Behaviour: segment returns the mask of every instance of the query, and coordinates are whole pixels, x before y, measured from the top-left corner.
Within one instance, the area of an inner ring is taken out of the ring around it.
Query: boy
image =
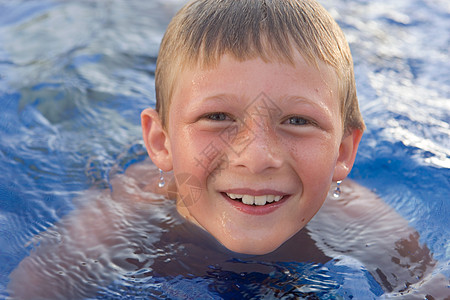
[[[350,50],[339,27],[324,9],[314,1],[194,1],[179,12],[172,21],[161,44],[155,79],[157,98],[156,111],[150,109],[143,111],[142,118],[145,144],[152,160],[163,171],[173,171],[176,179],[182,174],[188,174],[197,181],[195,201],[178,197],[177,207],[180,214],[208,231],[230,250],[250,254],[263,254],[273,251],[307,224],[324,202],[333,181],[342,181],[351,170],[364,127],[357,100]],[[178,195],[190,195],[192,186],[177,184]]]
[[[98,286],[108,285],[117,275],[138,270],[172,275],[184,274],[181,263],[171,274],[167,265],[150,255],[141,255],[160,241],[167,241],[175,229],[169,229],[165,240],[161,237],[162,232],[150,227],[160,211],[145,211],[145,206],[137,201],[160,202],[148,191],[166,194],[176,199],[176,208],[180,215],[203,228],[228,249],[243,254],[269,254],[289,240],[293,261],[302,259],[308,241],[303,239],[300,231],[313,217],[325,201],[333,181],[341,182],[351,170],[364,125],[358,108],[351,55],[340,28],[316,1],[279,1],[227,0],[228,1],[194,0],[180,11],[171,23],[161,45],[156,74],[157,110],[148,109],[142,113],[144,140],[150,157],[156,166],[166,172],[173,171],[173,179],[161,176],[158,187],[158,173],[144,165],[130,167],[126,176],[119,176],[112,180],[112,196],[105,191],[93,195],[97,198],[61,222],[63,243],[43,245],[25,259],[12,275],[11,288],[19,298],[60,298],[63,294],[72,298],[88,297]],[[312,237],[327,255],[347,254],[345,247],[329,237],[336,231],[332,226],[352,228],[339,214],[350,217],[360,207],[371,209],[381,202],[371,195],[371,206],[360,200],[363,193],[367,200],[369,192],[352,184],[343,187],[342,200],[326,204],[322,222],[311,222]],[[392,262],[374,264],[354,246],[355,255],[388,291],[401,290],[400,284],[409,281],[414,274],[406,274],[396,285],[381,271]],[[425,250],[410,263],[419,267],[420,279],[435,265]],[[383,210],[383,215],[393,220],[400,235],[412,232],[393,211]],[[391,237],[374,248],[376,252],[380,249],[393,249]],[[312,261],[323,261],[325,255],[318,255]],[[205,244],[190,252],[195,255]],[[415,248],[416,235],[410,239]],[[352,197],[352,207],[345,207]],[[58,277],[59,271],[68,277]],[[375,227],[385,224],[369,223]],[[276,256],[272,259],[279,262],[281,258]],[[207,256],[200,256],[196,264]],[[165,181],[174,185],[164,186]]]

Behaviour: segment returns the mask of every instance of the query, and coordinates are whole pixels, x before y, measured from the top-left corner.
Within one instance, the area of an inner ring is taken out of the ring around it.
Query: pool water
[[[315,252],[316,247],[304,236],[298,238],[305,242],[297,257],[279,256],[248,257],[231,254],[207,235],[180,218],[170,202],[160,199],[151,203],[128,203],[106,193],[115,179],[144,198],[153,196],[142,190],[140,182],[125,181],[123,174],[127,169],[141,165],[150,168],[142,142],[139,115],[142,109],[154,105],[154,70],[159,43],[170,18],[184,2],[180,0],[128,1],[113,0],[107,1],[3,1],[0,7],[0,298],[6,298],[10,274],[31,251],[40,251],[38,245],[57,244],[65,249],[68,260],[85,276],[76,280],[63,275],[53,279],[54,290],[71,290],[80,298],[111,299],[167,298],[231,298],[274,297],[314,299],[375,299],[387,296],[390,291],[357,261],[349,257],[330,258]],[[322,4],[331,12],[345,32],[353,53],[359,99],[367,130],[363,138],[351,178],[376,193],[420,234],[420,243],[426,245],[436,262],[433,273],[450,277],[450,55],[450,4],[445,0],[413,0],[407,1],[321,0]],[[89,207],[89,213],[103,221],[91,226],[109,225],[119,229],[88,250],[106,254],[97,261],[90,261],[75,240],[62,242],[65,227],[76,225],[70,217],[80,207]],[[49,253],[41,263],[59,267],[66,263]],[[77,287],[79,280],[88,281],[102,273],[92,284]]]

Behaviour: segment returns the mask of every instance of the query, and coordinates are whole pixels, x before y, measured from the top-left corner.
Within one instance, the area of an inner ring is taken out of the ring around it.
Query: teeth
[[[242,200],[243,203],[249,205],[253,205],[254,203],[255,197],[253,196],[247,195],[243,195]]]
[[[246,195],[237,194],[227,193],[227,196],[234,200],[239,199],[245,204],[248,205],[257,205],[259,206],[264,205],[267,203],[277,202],[281,200],[283,196],[267,195],[258,196]]]
[[[266,204],[266,200],[267,196],[255,196],[254,199],[254,204],[257,205],[264,205]]]

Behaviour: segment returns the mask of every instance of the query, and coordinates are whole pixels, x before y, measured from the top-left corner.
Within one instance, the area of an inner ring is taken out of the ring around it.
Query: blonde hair
[[[167,117],[173,91],[179,74],[187,68],[195,67],[210,68],[214,67],[225,53],[240,61],[259,57],[266,61],[274,60],[293,64],[294,51],[296,50],[310,63],[317,65],[318,59],[331,66],[336,72],[339,82],[339,97],[341,101],[341,112],[345,130],[354,129],[364,130],[365,126],[358,106],[353,67],[353,62],[348,44],[339,26],[324,8],[314,0],[194,0],[182,8],[171,21],[162,41],[158,57],[155,76],[156,96],[156,108],[165,127],[167,123]]]

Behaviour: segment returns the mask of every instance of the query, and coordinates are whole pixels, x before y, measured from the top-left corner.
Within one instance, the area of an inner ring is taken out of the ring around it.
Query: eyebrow
[[[236,100],[236,101],[240,98],[236,95],[227,93],[219,93],[221,94],[216,94],[211,96],[207,96],[207,97],[201,99],[200,102],[201,103],[213,101],[217,101],[222,102],[229,100]]]
[[[292,101],[296,104],[308,105],[320,110],[324,113],[329,116],[333,116],[329,108],[325,105],[323,101],[314,101],[306,97],[304,97],[293,95],[285,95],[280,98],[283,103],[288,102],[292,105]]]
[[[226,93],[218,93],[220,94],[215,94],[210,96],[204,97],[199,97],[199,101],[195,104],[195,109],[199,109],[205,106],[206,105],[208,105],[216,103],[225,103],[229,101],[233,101],[234,102],[239,103],[239,98],[237,95]]]

